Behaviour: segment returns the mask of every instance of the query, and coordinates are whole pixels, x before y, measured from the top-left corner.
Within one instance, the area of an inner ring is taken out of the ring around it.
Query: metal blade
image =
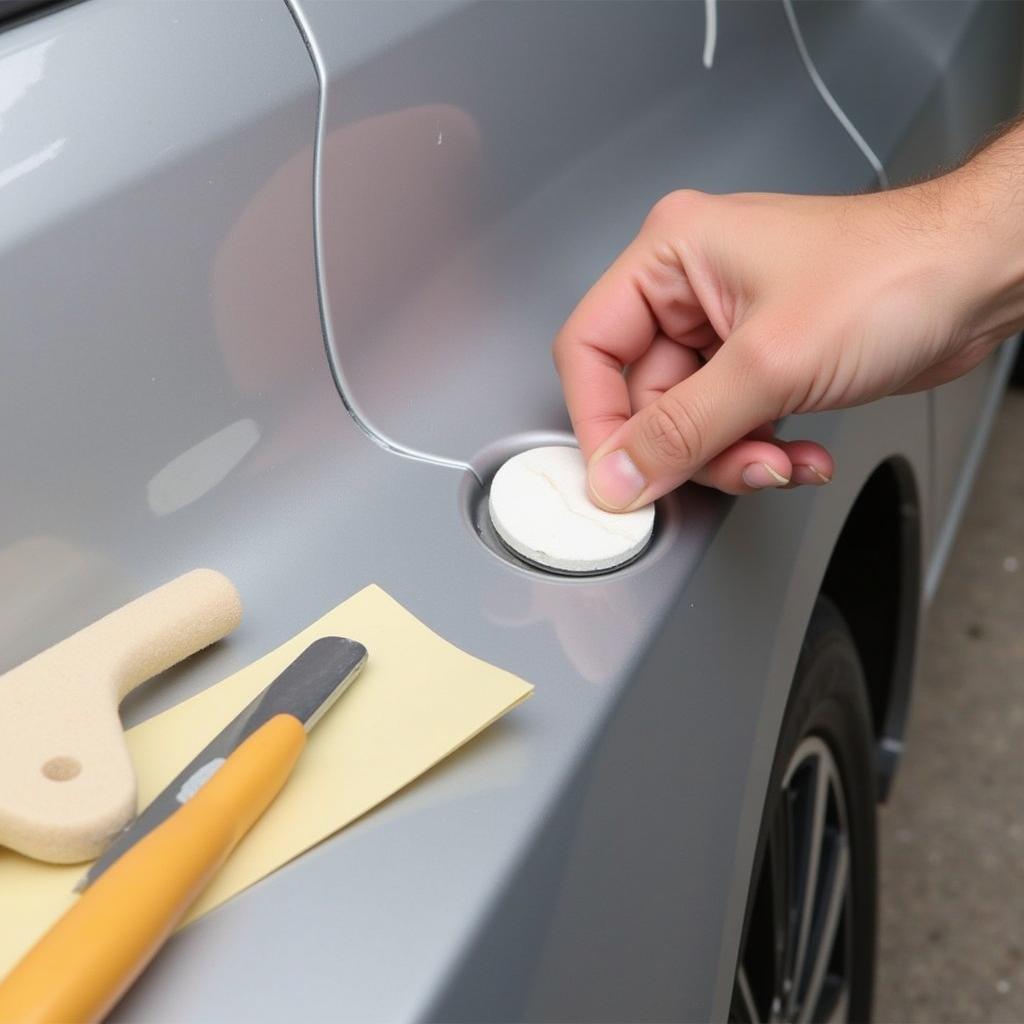
[[[207,781],[241,743],[275,715],[286,713],[298,719],[308,732],[358,675],[367,660],[367,651],[363,644],[341,637],[324,637],[314,642],[293,662],[199,753],[138,817],[121,831],[75,887],[76,892],[83,891],[125,852],[177,810]]]

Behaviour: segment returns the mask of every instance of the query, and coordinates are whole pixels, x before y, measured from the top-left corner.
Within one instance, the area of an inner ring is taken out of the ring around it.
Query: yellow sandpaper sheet
[[[328,635],[347,636],[363,643],[370,653],[365,669],[341,699],[314,728],[290,781],[194,906],[188,921],[205,913],[348,824],[399,790],[529,696],[533,687],[517,677],[469,655],[440,638],[377,586],[368,586],[271,653],[213,687],[127,732],[127,738],[138,776],[140,807],[147,805],[198,751],[315,639]],[[52,866],[0,849],[0,978],[74,899],[71,890],[86,868],[82,865]]]

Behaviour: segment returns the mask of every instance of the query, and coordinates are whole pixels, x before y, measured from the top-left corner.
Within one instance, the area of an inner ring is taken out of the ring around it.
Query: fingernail
[[[742,478],[746,486],[757,489],[785,486],[790,480],[779,473],[766,463],[753,463],[744,468]]]
[[[831,482],[831,478],[825,475],[814,466],[800,464],[802,465],[794,465],[792,479],[794,483],[804,485],[821,486]]]
[[[646,481],[626,451],[620,449],[604,456],[590,468],[588,475],[589,486],[594,495],[607,507],[613,509],[624,509],[639,497],[647,485]]]

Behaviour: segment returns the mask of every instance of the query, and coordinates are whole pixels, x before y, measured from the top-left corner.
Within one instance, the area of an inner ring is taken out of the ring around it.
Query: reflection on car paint
[[[254,419],[246,418],[234,422],[196,444],[171,460],[151,478],[147,486],[147,502],[152,512],[158,516],[167,515],[194,502],[213,489],[237,466],[260,440],[260,430]]]

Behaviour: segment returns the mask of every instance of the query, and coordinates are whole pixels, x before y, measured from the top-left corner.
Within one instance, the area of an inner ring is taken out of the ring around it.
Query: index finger
[[[612,265],[583,298],[556,336],[553,352],[573,427],[585,458],[589,458],[612,432],[628,420],[632,411],[623,369],[641,356],[651,344],[657,331],[657,322],[644,296],[634,269],[635,258],[628,248]]]

